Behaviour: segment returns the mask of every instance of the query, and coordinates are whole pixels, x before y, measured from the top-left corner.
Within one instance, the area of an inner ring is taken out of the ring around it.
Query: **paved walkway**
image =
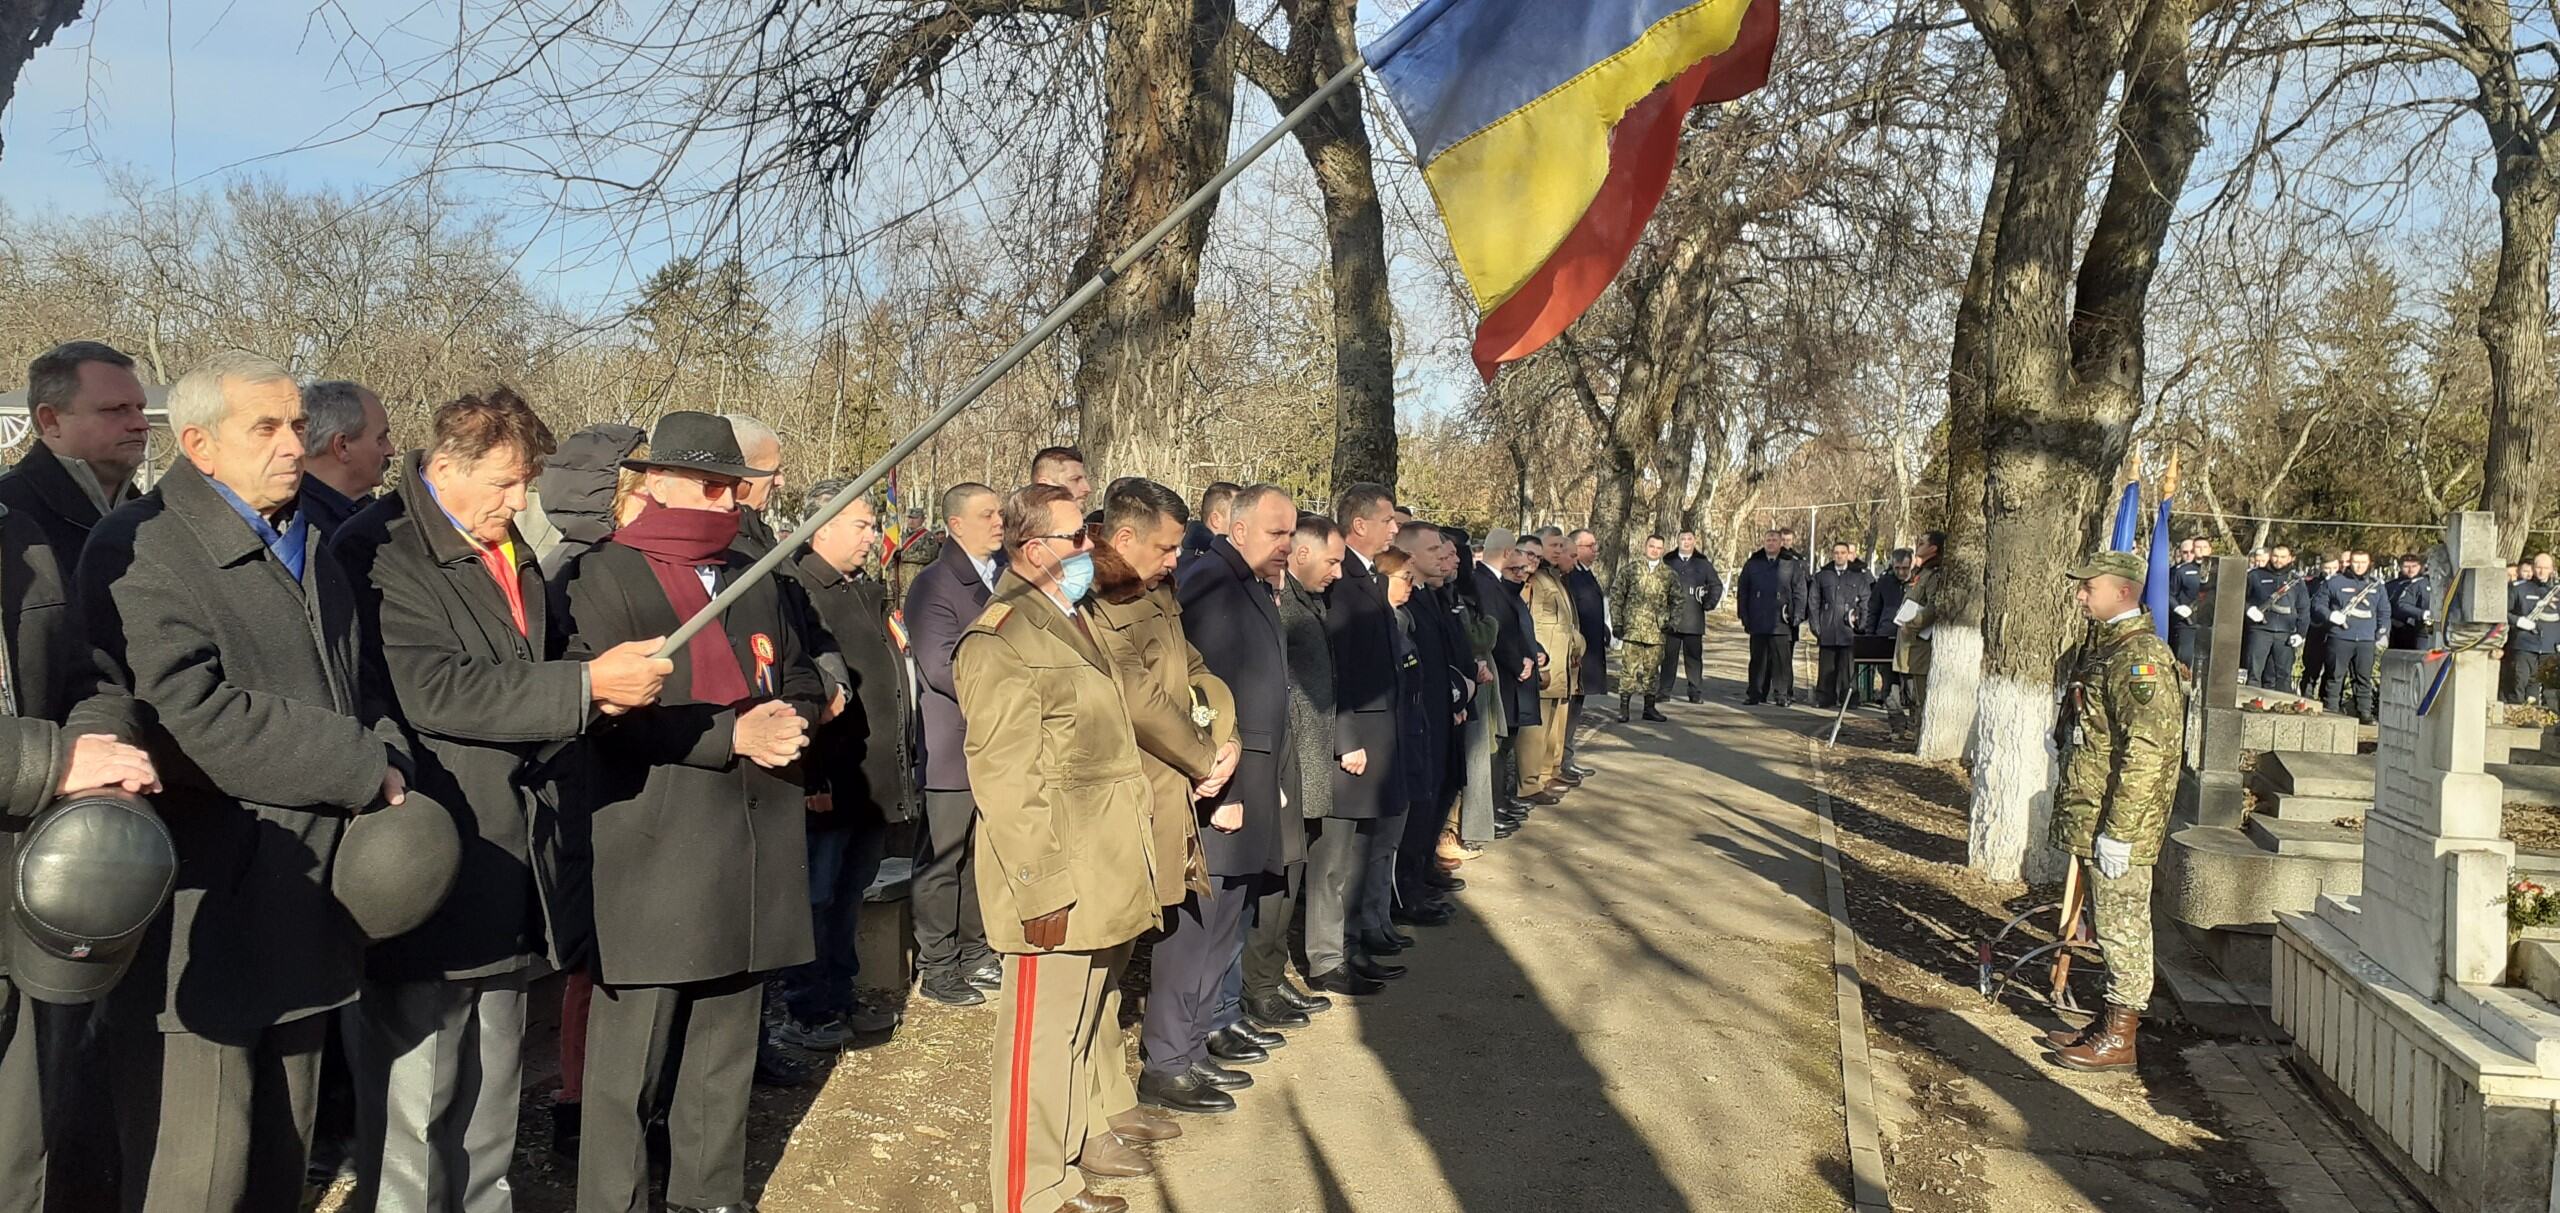
[[[1672,724],[1609,725],[1584,755],[1601,774],[1466,870],[1465,915],[1447,927],[1411,930],[1420,944],[1396,959],[1413,970],[1386,993],[1324,1014],[1261,1067],[1234,1115],[1183,1118],[1187,1136],[1159,1148],[1157,1176],[1105,1186],[1150,1213],[1561,1210],[1843,1210],[1849,1185],[1817,818],[1805,803],[1803,715],[1753,714],[1713,705],[1666,705]]]

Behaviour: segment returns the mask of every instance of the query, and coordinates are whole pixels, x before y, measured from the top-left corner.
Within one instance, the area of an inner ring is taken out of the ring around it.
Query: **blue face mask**
[[[1094,577],[1093,559],[1088,551],[1076,551],[1062,561],[1059,576],[1059,590],[1070,603],[1081,602],[1091,590]]]

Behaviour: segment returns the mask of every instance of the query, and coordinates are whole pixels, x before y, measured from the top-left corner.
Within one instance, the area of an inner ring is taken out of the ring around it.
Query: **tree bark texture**
[[[0,0],[0,113],[14,98],[16,85],[25,67],[37,51],[48,45],[57,32],[80,16],[86,0]]]
[[[1359,86],[1340,91],[1294,133],[1315,177],[1323,204],[1334,324],[1336,441],[1330,470],[1335,487],[1371,480],[1394,489],[1398,470],[1392,305],[1383,216]],[[1284,112],[1295,108],[1350,61],[1355,51],[1356,0],[1286,0],[1291,34],[1285,53],[1250,44],[1242,58],[1246,73]]]
[[[1976,0],[1967,9],[1998,7],[2006,21],[1984,31],[2009,80],[2016,144],[1999,231],[1991,305],[1984,554],[1983,668],[1974,762],[1971,864],[1996,880],[2058,878],[2065,861],[2044,844],[2054,766],[2054,692],[2064,651],[2085,629],[2061,573],[2090,544],[2140,406],[2142,324],[2159,249],[2200,137],[2188,82],[2186,50],[2198,0],[2142,0],[2012,9]],[[2126,76],[2110,183],[2076,276],[2071,267],[2082,201],[2095,162],[2112,79],[2120,68]]]
[[[1119,0],[1111,6],[1104,53],[1105,130],[1099,193],[1091,240],[1075,271],[1078,280],[1099,272],[1224,166],[1233,109],[1233,0]],[[1083,451],[1099,477],[1137,475],[1180,484],[1191,454],[1190,336],[1202,256],[1216,207],[1204,207],[1110,286],[1075,322],[1079,359],[1074,379]]]
[[[2548,438],[2560,421],[2560,383],[2556,383],[2548,346],[2550,266],[2555,220],[2560,218],[2560,167],[2552,164],[2545,145],[2550,134],[2520,73],[2509,5],[2481,0],[2455,0],[2449,4],[2475,57],[2474,75],[2479,91],[2472,105],[2486,123],[2497,165],[2491,184],[2499,206],[2500,246],[2492,288],[2478,322],[2490,369],[2491,395],[2481,506],[2492,513],[2514,552],[2528,552],[2529,531],[2539,514],[2543,473],[2539,464],[2550,455]]]

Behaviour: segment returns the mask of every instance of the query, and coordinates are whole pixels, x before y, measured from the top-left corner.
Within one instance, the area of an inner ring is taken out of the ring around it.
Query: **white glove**
[[[2129,872],[2132,848],[2129,843],[2101,834],[2094,841],[2094,859],[2101,875],[2110,880],[2122,878]]]
[[[2173,607],[2173,611],[2180,619],[2191,619],[2193,613],[2191,605],[2180,604]]]
[[[2346,624],[2347,620],[2346,614],[2342,611],[2330,611],[2328,616],[2329,621],[2335,626],[2342,626]]]
[[[2249,606],[2246,612],[2248,619],[2253,622],[2264,623],[2266,617],[2262,608],[2257,606]]]
[[[2290,643],[2292,647],[2297,648],[2303,647],[2305,640],[2305,635],[2297,633],[2290,636]]]
[[[2519,618],[2515,625],[2517,629],[2529,632],[2538,630],[2538,624],[2535,618],[2528,616]]]
[[[1920,604],[1906,599],[1900,606],[1893,621],[1897,627],[1907,625],[1918,616],[1922,609]]]

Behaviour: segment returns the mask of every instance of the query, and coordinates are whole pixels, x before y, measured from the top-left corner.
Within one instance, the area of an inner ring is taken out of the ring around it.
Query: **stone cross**
[[[2366,819],[2364,881],[2349,928],[2367,954],[2424,997],[2442,999],[2444,983],[2493,984],[2504,979],[2507,952],[2504,897],[2515,848],[2500,837],[2504,793],[2499,779],[2485,772],[2488,720],[2499,672],[2487,646],[2458,651],[2485,626],[2504,622],[2505,584],[2494,520],[2485,512],[2453,515],[2447,529],[2455,591],[2445,617],[2452,647],[2440,686],[2423,716],[2418,712],[2440,670],[2416,651],[2386,654],[2373,812]]]
[[[2236,708],[2241,703],[2242,670],[2245,638],[2248,565],[2244,556],[2229,555],[2214,558],[2209,568],[2208,591],[2198,624],[2207,628],[2206,645],[2196,683],[2195,697],[2205,707]]]

